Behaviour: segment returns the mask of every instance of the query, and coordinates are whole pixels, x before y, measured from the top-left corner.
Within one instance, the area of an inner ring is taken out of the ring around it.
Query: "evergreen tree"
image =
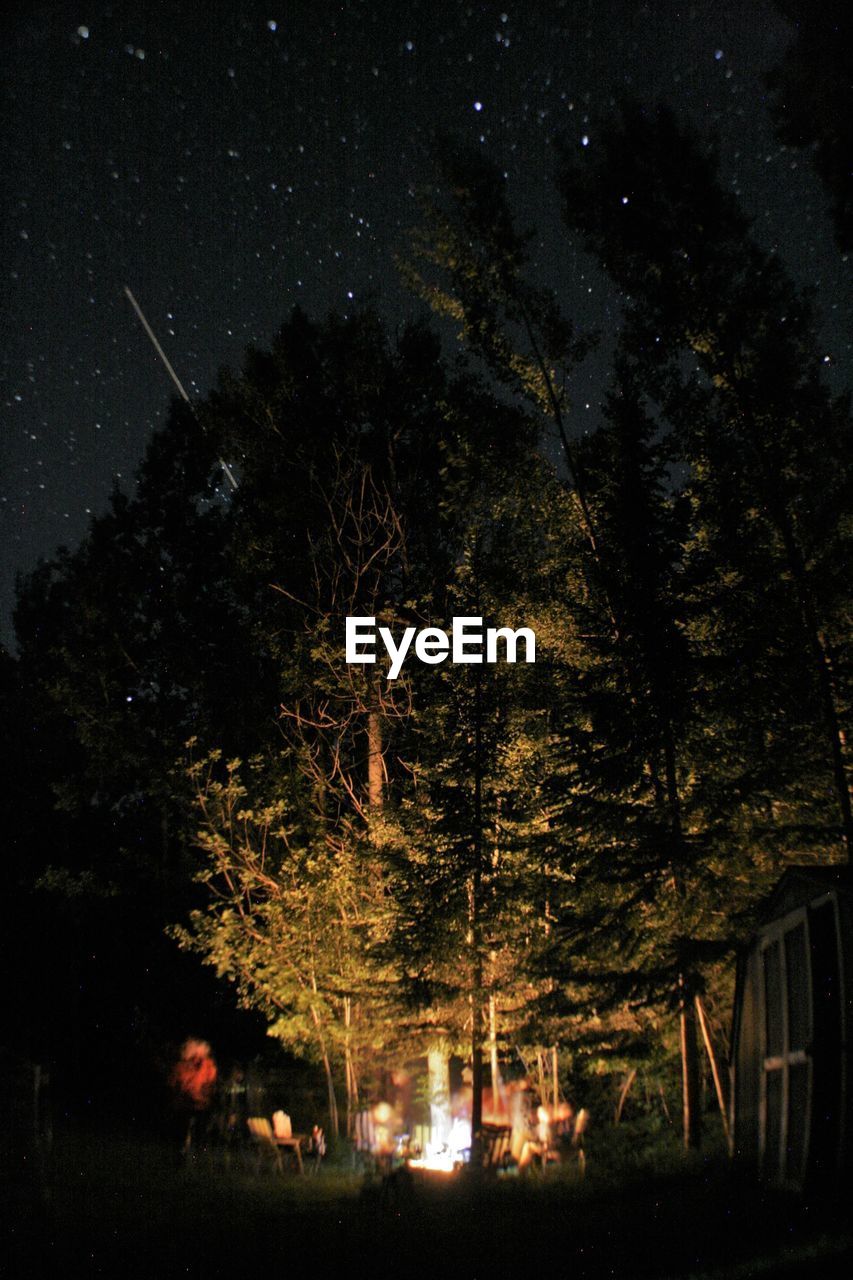
[[[416,255],[440,268],[442,282],[431,287],[410,270],[410,277],[440,312],[463,318],[463,333],[499,378],[524,396],[556,427],[568,473],[567,537],[579,532],[575,566],[566,572],[577,596],[564,603],[569,612],[588,611],[589,628],[579,624],[576,635],[586,640],[575,660],[596,668],[595,648],[604,649],[617,684],[597,689],[602,709],[611,701],[620,707],[607,721],[612,742],[593,731],[597,754],[623,756],[625,735],[631,746],[629,771],[639,769],[651,798],[650,830],[634,848],[636,875],[644,875],[636,857],[638,846],[680,886],[685,855],[678,789],[675,733],[681,699],[672,686],[679,673],[670,665],[678,652],[677,635],[671,617],[659,635],[655,604],[662,588],[655,575],[655,556],[666,552],[649,544],[649,529],[614,530],[606,495],[596,507],[584,445],[569,437],[567,387],[572,362],[583,353],[553,298],[523,282],[523,238],[514,233],[501,178],[485,159],[466,165],[467,156],[451,156],[442,163],[452,194],[449,210],[436,201],[426,202],[427,228],[416,240]],[[687,1129],[690,1142],[697,1140],[697,1052],[691,983],[684,972],[677,980],[685,1040],[684,1065]],[[588,782],[588,801],[597,799],[610,818],[610,843],[618,845],[636,815],[607,802],[615,789],[636,784],[636,774],[622,780],[610,767]],[[622,497],[642,504],[647,475],[633,473]],[[590,818],[575,789],[570,826]],[[643,573],[626,577],[625,551],[629,564]],[[575,707],[575,714],[588,722],[590,709]],[[622,513],[639,515],[629,504]],[[624,457],[623,468],[638,460]]]
[[[717,180],[715,153],[681,130],[668,112],[626,107],[620,122],[604,133],[597,155],[564,162],[561,181],[566,217],[627,296],[625,346],[657,364],[660,407],[683,436],[682,452],[693,474],[697,521],[704,527],[709,576],[732,585],[720,599],[728,613],[729,640],[736,644],[741,625],[763,636],[760,685],[770,696],[764,707],[766,751],[776,758],[776,797],[802,829],[820,826],[823,845],[853,847],[853,820],[846,749],[849,715],[849,589],[843,569],[849,554],[851,495],[849,401],[831,396],[822,384],[813,313],[777,262],[750,239],[748,223]],[[796,726],[795,740],[781,732],[795,756],[782,764],[777,730],[787,714]],[[836,819],[832,821],[824,801],[828,781],[834,787]]]
[[[570,438],[567,388],[574,349],[555,301],[524,283],[524,239],[514,232],[500,176],[484,158],[443,157],[446,196],[425,201],[427,224],[415,240],[415,260],[437,269],[437,282],[409,266],[407,276],[438,311],[461,321],[464,337],[497,377],[549,417],[563,445],[567,476],[564,580],[552,634],[569,629],[560,648],[577,676],[554,705],[567,755],[554,774],[555,802],[562,823],[570,894],[554,953],[570,957],[578,1004],[598,985],[597,1005],[622,1001],[680,1010],[686,1142],[699,1140],[696,1002],[717,959],[732,942],[719,906],[735,884],[739,907],[748,903],[768,865],[763,853],[826,840],[825,781],[829,754],[842,830],[849,827],[849,797],[843,763],[847,632],[837,568],[843,561],[849,476],[843,464],[847,412],[818,386],[809,316],[781,271],[745,239],[746,224],[716,183],[712,166],[664,114],[652,120],[630,115],[603,138],[600,161],[564,162],[561,182],[569,225],[579,228],[627,298],[626,317],[604,429],[589,441]],[[771,327],[784,303],[784,338],[775,344]],[[700,377],[684,378],[684,354],[694,354]],[[604,959],[618,938],[622,949],[617,967]]]
[[[389,871],[392,927],[388,947],[398,967],[415,1043],[442,1040],[472,1062],[472,1161],[477,1164],[482,1122],[483,1068],[487,1038],[492,1046],[492,1090],[498,1087],[495,1069],[498,1044],[517,1043],[534,990],[533,958],[542,947],[548,834],[544,787],[548,766],[547,680],[540,667],[525,664],[522,639],[516,664],[458,664],[420,670],[412,676],[413,726],[410,761],[411,779],[381,823],[382,848]],[[456,566],[445,595],[447,613],[429,621],[449,628],[451,616],[482,618],[484,626],[531,627],[542,609],[542,532],[538,522],[548,489],[548,471],[528,449],[526,457],[506,449],[472,457],[469,441],[460,441],[448,459],[447,503],[461,513]]]
[[[676,481],[677,437],[652,416],[642,394],[642,370],[618,352],[617,381],[605,405],[605,424],[582,448],[590,507],[599,535],[600,556],[591,562],[578,527],[566,554],[581,558],[583,590],[570,569],[557,607],[575,642],[575,682],[568,684],[555,708],[563,760],[551,783],[557,831],[563,831],[570,882],[556,909],[559,921],[546,964],[565,976],[571,1003],[633,1017],[646,1010],[663,1030],[670,1010],[678,1014],[686,1144],[698,1145],[701,1129],[697,1003],[719,961],[733,947],[733,925],[760,873],[749,850],[731,840],[743,789],[721,808],[719,798],[741,761],[733,752],[729,726],[716,720],[708,692],[709,654],[693,589],[691,550],[696,536],[689,496]]]
[[[182,780],[183,743],[193,732],[227,742],[232,751],[244,750],[277,703],[269,664],[254,650],[246,620],[231,590],[225,565],[227,504],[217,490],[217,456],[192,414],[178,404],[147,452],[134,496],[117,493],[77,551],[63,550],[20,583],[16,619],[19,653],[17,673],[26,710],[18,750],[41,782],[40,821],[21,858],[22,890],[39,936],[49,939],[36,965],[42,990],[29,1008],[44,1011],[41,1053],[64,1063],[66,1083],[92,1090],[93,1078],[107,1082],[118,1060],[138,1063],[140,1047],[181,1034],[190,1009],[216,997],[189,966],[175,966],[174,948],[162,934],[167,923],[192,903],[194,860],[189,849],[187,815],[190,788]],[[57,976],[44,980],[49,964]],[[235,675],[246,673],[246,688]]]

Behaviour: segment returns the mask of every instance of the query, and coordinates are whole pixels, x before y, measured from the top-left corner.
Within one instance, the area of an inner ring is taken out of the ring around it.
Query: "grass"
[[[730,1280],[764,1277],[828,1279],[848,1272],[852,1242],[840,1202],[811,1205],[760,1189],[718,1156],[685,1163],[676,1152],[657,1152],[651,1164],[647,1146],[628,1127],[619,1135],[602,1133],[592,1148],[585,1179],[571,1166],[532,1176],[501,1179],[400,1177],[385,1185],[338,1167],[306,1178],[223,1166],[203,1154],[180,1168],[172,1150],[137,1138],[81,1133],[62,1135],[41,1172],[20,1167],[6,1183],[12,1200],[9,1277],[71,1272],[84,1276],[235,1277],[275,1274],[346,1275],[531,1276],[546,1270],[549,1276]]]

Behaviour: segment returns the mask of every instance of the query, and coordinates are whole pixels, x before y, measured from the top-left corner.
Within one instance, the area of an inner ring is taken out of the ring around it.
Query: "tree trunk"
[[[483,1062],[482,1045],[482,1006],[478,986],[482,985],[475,980],[475,987],[472,1000],[472,1101],[471,1124],[472,1135],[471,1146],[471,1167],[478,1170],[481,1166],[482,1142]]]
[[[440,1047],[428,1049],[428,1066],[431,1142],[436,1148],[445,1145],[449,1138],[451,1126],[449,1056],[445,1049]]]
[[[489,1016],[489,1043],[492,1098],[493,1114],[497,1116],[503,1100],[503,1087],[499,1069],[496,1024],[496,1004],[494,996],[490,995],[488,1004]]]
[[[474,766],[473,867],[469,883],[469,933],[472,965],[471,1014],[472,1096],[471,1131],[471,1167],[476,1170],[481,1168],[483,1067],[482,1054],[483,1026],[483,963],[480,932],[480,907],[483,843],[482,783],[483,777],[482,708],[482,676],[479,666],[476,673]]]
[[[701,1146],[702,1120],[700,1100],[700,1079],[696,1008],[690,993],[688,981],[682,976],[679,981],[680,989],[680,1008],[679,1012],[682,1073],[683,1119],[683,1138],[685,1150],[697,1149]]]
[[[691,979],[683,972],[678,975],[680,1042],[683,1108],[683,1140],[685,1149],[699,1149],[702,1138],[702,1112],[700,1098],[700,1055]],[[675,739],[667,711],[664,707],[662,717],[665,728],[664,742],[665,788],[670,828],[674,891],[677,899],[682,902],[686,897],[685,875],[685,855],[681,811],[681,802],[678,786]]]
[[[352,1002],[350,997],[344,997],[344,1018],[346,1030],[345,1051],[345,1067],[347,1098],[346,1105],[346,1132],[348,1137],[352,1137],[356,1112],[358,1108],[359,1094],[357,1076],[352,1053],[351,1037],[352,1017]]]
[[[322,1057],[327,1086],[327,1090],[330,1119],[330,1127],[333,1135],[337,1138],[339,1134],[339,1119],[333,1073],[330,1060],[324,1047]]]
[[[552,1067],[553,1105],[553,1115],[552,1119],[555,1121],[558,1104],[559,1083],[558,1068],[558,1055],[557,1046],[553,1045],[551,1051]]]
[[[312,1003],[311,1013],[317,1034],[326,1079],[331,1131],[335,1137],[339,1137],[339,1118],[333,1071],[326,1047],[325,1038],[319,1016],[316,1009]]]
[[[382,719],[378,710],[374,709],[368,713],[367,728],[368,750],[368,807],[371,813],[379,813],[383,806],[384,784],[385,778],[384,769]]]

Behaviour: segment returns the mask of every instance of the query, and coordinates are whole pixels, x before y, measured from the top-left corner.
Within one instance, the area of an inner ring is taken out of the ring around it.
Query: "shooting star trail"
[[[145,331],[166,369],[181,397],[189,406],[195,416],[195,411],[190,398],[140,307],[131,290],[128,286],[124,286],[124,291]],[[238,488],[237,482],[228,464],[220,457],[220,464],[234,491]]]

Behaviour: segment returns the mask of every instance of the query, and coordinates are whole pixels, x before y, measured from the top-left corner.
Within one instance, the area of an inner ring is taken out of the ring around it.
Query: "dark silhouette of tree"
[[[551,703],[567,750],[554,778],[571,885],[553,955],[580,1009],[599,977],[597,1003],[679,1009],[686,1143],[699,1138],[697,997],[734,932],[719,925],[720,905],[734,883],[742,887],[733,921],[778,851],[830,845],[851,835],[845,728],[847,712],[847,587],[839,578],[849,535],[848,409],[821,388],[810,310],[777,265],[748,240],[748,224],[717,182],[713,159],[665,113],[628,108],[579,162],[566,153],[559,177],[567,224],[582,235],[627,299],[605,427],[586,441],[573,436],[568,395],[572,363],[584,353],[554,299],[524,282],[526,238],[514,231],[500,174],[481,154],[442,153],[442,189],[428,194],[407,277],[439,313],[460,322],[462,336],[504,385],[523,397],[555,427],[566,465],[564,578],[551,630],[568,629],[562,650],[577,675]],[[825,802],[827,779],[834,780],[837,817],[834,824]],[[565,999],[543,986],[540,1012]],[[621,939],[617,966],[601,959]]]
[[[243,999],[266,1012],[276,1034],[295,1049],[313,1039],[327,1074],[331,1110],[336,1112],[334,1074],[345,1075],[350,1115],[377,1050],[400,1042],[392,975],[406,958],[381,945],[393,894],[386,881],[386,828],[418,768],[424,733],[409,676],[390,683],[383,666],[348,665],[343,655],[345,616],[371,616],[394,629],[448,618],[454,580],[470,519],[474,499],[498,557],[499,518],[482,508],[483,476],[502,458],[504,481],[512,475],[511,461],[528,457],[532,428],[517,411],[498,406],[471,376],[445,372],[430,334],[413,328],[393,347],[373,316],[315,327],[296,315],[267,356],[253,352],[240,379],[228,377],[202,412],[240,473],[240,489],[233,503],[232,552],[237,566],[251,568],[258,642],[272,647],[280,664],[282,749],[265,769],[206,776],[199,792],[205,821],[203,878],[217,895],[181,937],[238,984]],[[432,749],[441,753],[447,744],[431,738]],[[424,916],[440,906],[425,899]]]
[[[766,77],[772,94],[772,113],[780,139],[789,145],[810,150],[816,170],[830,199],[837,243],[843,252],[853,249],[853,15],[844,0],[831,0],[816,6],[806,0],[775,0],[777,9],[797,30],[779,65]]]
[[[176,405],[163,432],[151,443],[134,497],[116,494],[107,514],[97,519],[78,551],[62,551],[21,583],[16,614],[19,654],[17,670],[27,714],[17,748],[45,790],[25,853],[23,900],[41,920],[48,942],[44,951],[71,980],[72,997],[62,999],[63,979],[43,984],[47,1006],[55,1016],[49,1056],[70,1058],[79,1085],[84,1071],[109,1074],[116,1059],[134,1061],[142,1022],[162,1039],[183,1029],[173,1027],[201,997],[210,1002],[211,987],[184,964],[179,984],[165,976],[175,969],[174,949],[163,936],[163,926],[191,903],[193,860],[186,837],[189,790],[176,767],[189,734],[215,732],[238,749],[275,708],[275,686],[264,658],[249,646],[245,618],[232,594],[224,570],[225,507],[214,489],[215,457],[191,413]],[[242,670],[249,677],[246,689],[234,674]],[[78,1010],[69,1020],[63,1008]]]
[[[739,542],[763,547],[767,575],[788,594],[774,621],[787,640],[783,662],[796,681],[805,678],[811,726],[798,748],[799,770],[809,758],[811,805],[820,814],[826,778],[834,786],[837,820],[823,837],[853,848],[853,818],[846,752],[849,711],[849,593],[842,567],[848,555],[851,484],[849,401],[831,396],[821,382],[821,362],[811,309],[777,261],[756,246],[735,200],[718,185],[714,153],[679,127],[669,112],[628,106],[592,157],[565,161],[560,182],[566,217],[626,295],[625,343],[628,349],[659,360],[661,407],[684,435],[684,456],[697,478],[696,492],[706,500],[703,518],[724,529],[729,555]],[[786,626],[790,617],[796,618],[796,634]],[[737,521],[737,538],[731,539],[731,520]],[[715,553],[726,555],[721,537]]]

